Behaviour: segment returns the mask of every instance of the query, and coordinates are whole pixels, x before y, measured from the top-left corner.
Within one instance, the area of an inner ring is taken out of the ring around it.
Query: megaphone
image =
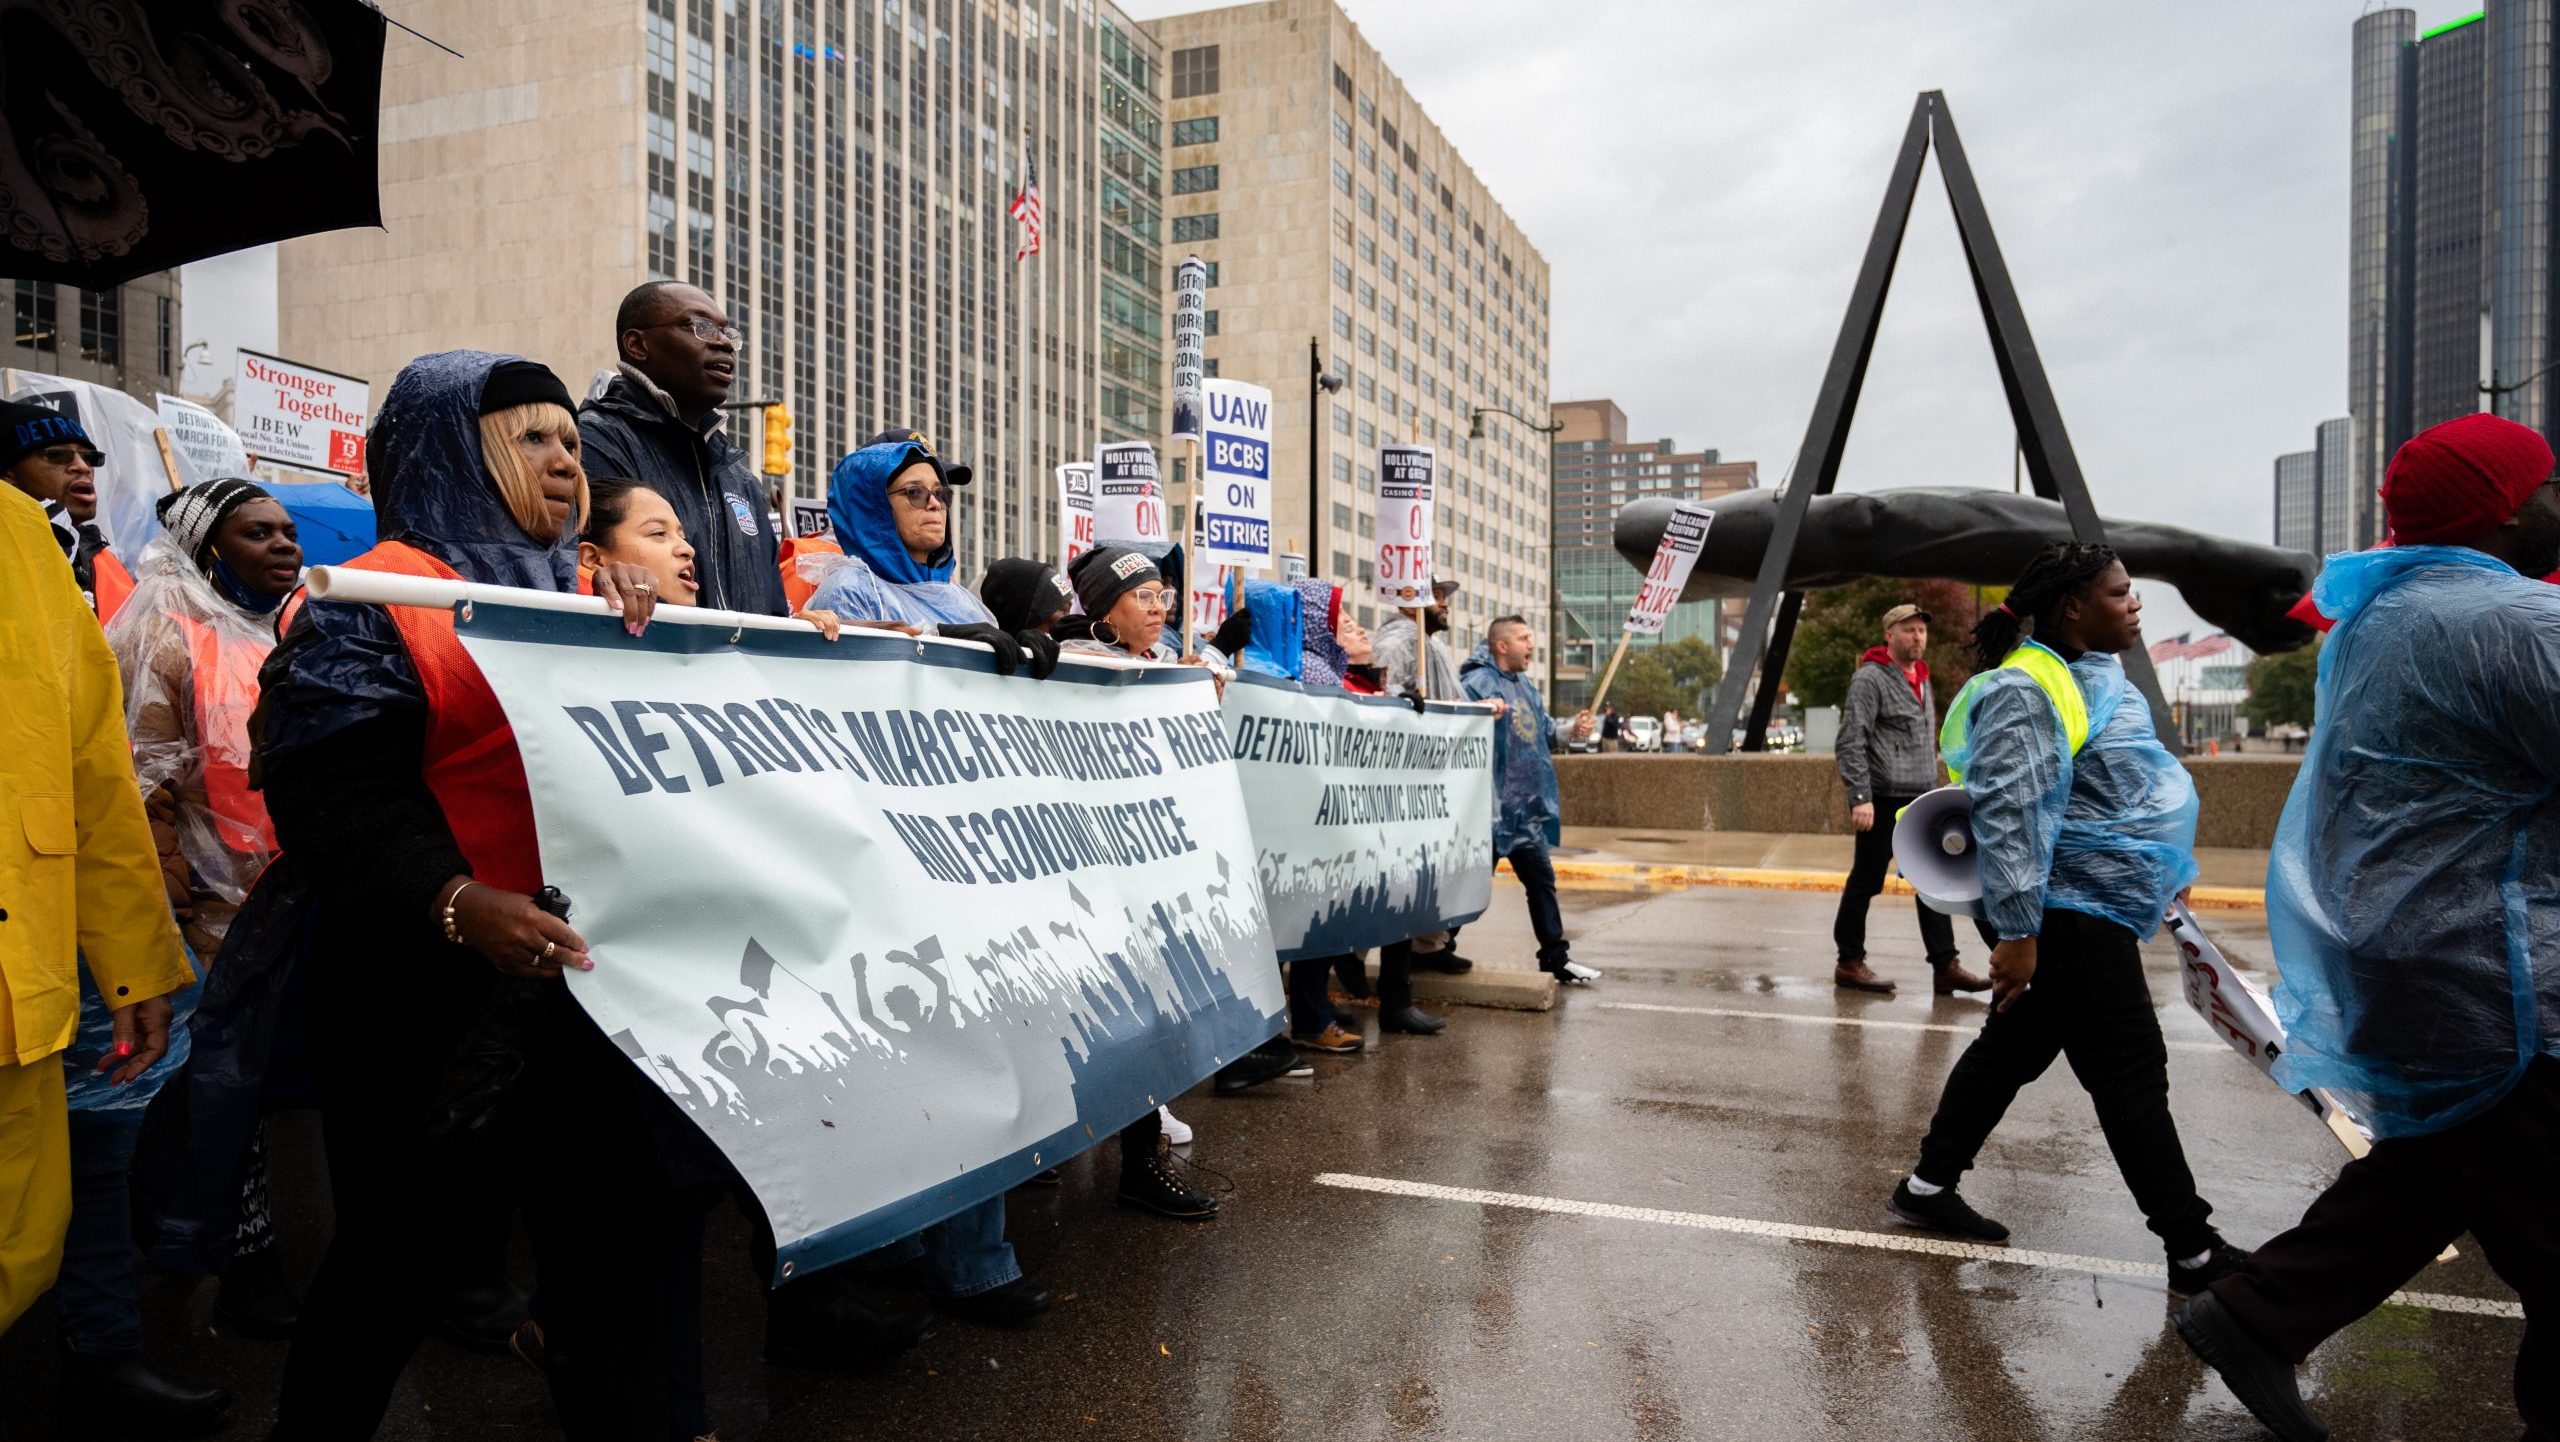
[[[1983,892],[1976,848],[1970,825],[1971,800],[1962,787],[1936,788],[1917,799],[1901,812],[1891,838],[1898,869],[1926,906],[1952,916],[1979,917]]]

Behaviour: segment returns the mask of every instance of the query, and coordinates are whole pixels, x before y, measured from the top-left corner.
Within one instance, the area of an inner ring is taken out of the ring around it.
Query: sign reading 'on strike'
[[[1157,460],[1151,446],[1144,442],[1104,442],[1097,447],[1094,468],[1096,495],[1094,507],[1094,539],[1098,545],[1162,545],[1168,538]]]
[[[1428,604],[1431,589],[1436,457],[1431,446],[1390,442],[1379,448],[1377,517],[1376,592],[1381,603],[1405,610]]]
[[[1630,635],[1659,635],[1665,626],[1670,609],[1678,600],[1702,551],[1703,543],[1713,519],[1713,512],[1700,502],[1684,501],[1677,503],[1623,627]]]

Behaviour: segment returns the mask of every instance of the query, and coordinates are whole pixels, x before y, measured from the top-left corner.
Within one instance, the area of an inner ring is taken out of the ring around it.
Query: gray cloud
[[[2271,457],[2309,446],[2315,423],[2343,411],[2349,30],[2360,7],[2341,3],[2102,6],[1839,0],[1824,5],[1501,0],[1354,0],[1350,13],[1549,260],[1553,277],[1553,397],[1614,397],[1636,430],[1759,460],[1770,484],[1791,465],[1916,92],[1945,90],[2100,508],[2261,541],[2269,535]],[[2009,484],[2011,427],[1933,162],[1911,222],[1840,485]],[[2154,635],[2192,625],[2183,607],[2157,595]],[[1141,2],[1142,16],[1197,8]]]

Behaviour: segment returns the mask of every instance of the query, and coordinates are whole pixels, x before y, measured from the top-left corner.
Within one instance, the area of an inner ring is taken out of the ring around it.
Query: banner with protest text
[[[1252,826],[1258,868],[1277,950],[1283,959],[1341,954],[1446,929],[1474,919],[1490,904],[1492,871],[1493,721],[1488,707],[1434,702],[1421,714],[1405,699],[1363,696],[1241,671],[1226,687],[1222,710]]]
[[[362,379],[244,349],[239,354],[232,402],[233,427],[250,453],[263,462],[348,476],[364,469],[363,442],[371,412],[369,383]]]
[[[660,624],[635,639],[600,619],[484,604],[466,609],[459,633],[504,704],[529,776],[546,881],[565,891],[597,963],[570,986],[600,1027],[729,1156],[772,1220],[782,1277],[869,1251],[1005,1190],[1107,1137],[1279,1030],[1283,996],[1236,771],[1208,673],[1196,668],[1066,665],[1049,681],[996,677],[977,648],[849,631],[832,646],[811,634]]]
[[[1207,418],[1198,501],[1202,526],[1201,556],[1209,563],[1261,571],[1272,566],[1272,394],[1267,388],[1231,380],[1213,379],[1206,381],[1205,402]]]

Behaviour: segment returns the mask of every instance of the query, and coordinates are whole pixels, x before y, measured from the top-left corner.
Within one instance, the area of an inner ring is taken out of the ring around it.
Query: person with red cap
[[[2560,826],[2560,591],[2535,580],[2560,567],[2560,495],[2551,448],[2531,428],[2474,414],[2421,432],[2394,455],[2383,491],[2390,545],[2329,560],[2312,597],[2335,626],[2320,661],[2314,737],[2280,822],[2267,879],[2269,932],[2282,977],[2273,994],[2288,1042],[2273,1075],[2291,1091],[2325,1088],[2368,1126],[2377,1140],[2283,1233],[2173,1314],[2178,1331],[2262,1422],[2287,1442],[2328,1436],[2299,1394],[2294,1369],[2319,1343],[2378,1306],[2466,1230],[2521,1299],[2527,1318],[2514,1384],[2528,1439],[2560,1439],[2560,1364],[2550,1330],[2560,1299],[2560,899],[2551,882]]]

